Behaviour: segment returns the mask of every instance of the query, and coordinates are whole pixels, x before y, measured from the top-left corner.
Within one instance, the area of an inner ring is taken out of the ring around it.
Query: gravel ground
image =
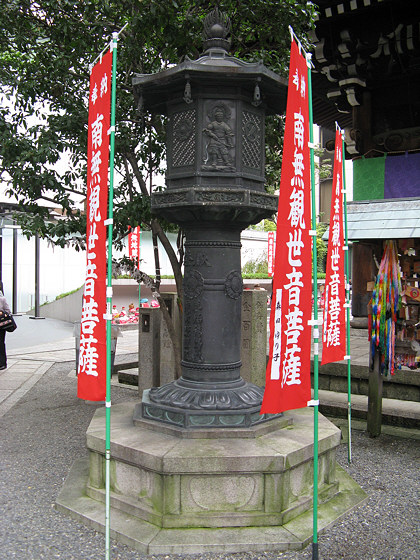
[[[104,558],[104,536],[86,527],[55,510],[54,503],[74,460],[86,454],[85,433],[96,407],[80,402],[75,395],[76,381],[67,374],[74,367],[71,363],[55,364],[42,378],[0,421],[1,438],[0,443],[0,560],[18,559],[23,560],[54,559],[100,560]],[[368,494],[368,500],[364,505],[347,515],[319,537],[319,557],[324,560],[414,560],[420,558],[420,531],[418,499],[419,489],[418,475],[419,441],[396,438],[383,435],[377,439],[369,439],[365,433],[353,431],[353,463],[347,467],[347,449],[343,444],[338,451],[338,461],[362,487]],[[279,553],[206,554],[188,556],[189,560],[241,560],[308,559],[312,557],[311,545],[301,552]],[[132,560],[136,559],[179,560],[181,556],[145,556],[123,545],[111,542],[111,560]],[[112,403],[136,400],[136,391],[113,386]]]

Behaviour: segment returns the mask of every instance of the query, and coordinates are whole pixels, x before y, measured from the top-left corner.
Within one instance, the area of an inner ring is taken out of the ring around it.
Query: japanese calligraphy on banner
[[[343,360],[346,354],[346,337],[345,296],[344,257],[343,205],[343,164],[342,141],[340,131],[337,129],[335,140],[335,152],[333,172],[333,180],[327,262],[327,267],[325,283],[325,303],[323,320],[322,343],[322,364]]]
[[[274,268],[275,242],[275,232],[271,231],[272,232],[268,232],[268,277],[272,277],[274,273]]]
[[[135,262],[137,269],[139,269],[140,261],[140,233],[141,231],[140,226],[133,228],[129,227],[128,244],[129,254],[129,258]]]
[[[277,413],[291,409],[306,407],[311,397],[310,386],[310,369],[311,329],[307,322],[311,319],[312,286],[311,239],[310,235],[311,217],[309,131],[309,106],[307,82],[308,69],[305,57],[300,53],[296,43],[292,41],[290,62],[283,158],[279,198],[272,302],[271,306],[269,359],[266,372],[266,384],[261,413]]]
[[[108,207],[109,141],[112,64],[112,52],[110,51],[93,67],[90,78],[89,117],[88,122],[87,185],[87,219],[86,242],[87,261],[81,323],[78,377],[78,397],[83,399],[97,401],[106,399],[106,321],[104,317],[106,310],[106,227],[103,221],[107,219]]]

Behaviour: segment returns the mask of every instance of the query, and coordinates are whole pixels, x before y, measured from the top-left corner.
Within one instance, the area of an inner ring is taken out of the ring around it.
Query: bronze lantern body
[[[133,81],[136,97],[147,110],[167,116],[167,190],[152,195],[152,210],[157,214],[183,227],[186,233],[185,254],[182,377],[170,384],[154,388],[144,394],[141,410],[142,417],[190,429],[198,427],[248,427],[264,421],[266,417],[259,414],[263,393],[261,388],[246,382],[240,377],[241,309],[242,284],[240,250],[240,234],[243,229],[273,215],[277,209],[277,197],[267,194],[264,187],[265,115],[284,112],[288,83],[261,63],[247,63],[228,55],[230,19],[216,9],[205,20],[204,55],[195,61],[188,59],[176,66],[153,75],[137,75]]]

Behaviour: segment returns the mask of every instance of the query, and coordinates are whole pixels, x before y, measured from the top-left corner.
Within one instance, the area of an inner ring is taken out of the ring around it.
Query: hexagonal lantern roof
[[[204,27],[204,54],[196,60],[187,59],[178,65],[154,74],[136,74],[133,80],[134,91],[137,99],[141,101],[146,109],[159,114],[166,114],[167,110],[166,106],[167,102],[174,98],[175,91],[181,93],[189,82],[194,98],[194,87],[213,86],[224,88],[228,86],[240,87],[244,91],[248,91],[251,98],[256,105],[263,104],[266,114],[280,114],[285,111],[287,95],[287,80],[267,68],[262,62],[252,63],[245,62],[228,54],[230,42],[227,38],[230,28],[230,19],[216,8],[205,18]]]

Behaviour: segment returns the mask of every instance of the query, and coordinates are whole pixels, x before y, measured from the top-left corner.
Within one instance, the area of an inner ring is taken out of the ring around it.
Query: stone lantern
[[[259,414],[263,389],[242,380],[240,373],[240,325],[242,285],[240,261],[240,230],[274,213],[277,200],[264,192],[264,118],[267,113],[283,110],[285,102],[285,83],[261,64],[246,64],[227,55],[228,19],[216,10],[206,19],[205,55],[196,61],[188,61],[152,76],[135,77],[136,94],[150,110],[168,115],[168,156],[167,191],[153,195],[153,211],[181,225],[186,232],[182,377],[174,382],[145,392],[141,403],[126,402],[113,405],[111,432],[111,517],[114,537],[146,554],[187,554],[212,552],[279,551],[302,548],[312,537],[313,451],[313,414],[309,408],[285,412],[281,417],[269,419]],[[57,507],[99,530],[104,525],[105,483],[105,410],[97,409],[86,433],[89,456],[75,462],[57,501]],[[365,494],[343,470],[336,469],[336,450],[340,442],[340,430],[320,414],[319,423],[319,530],[365,499]]]
[[[288,83],[261,63],[247,63],[228,55],[230,19],[216,9],[206,17],[204,24],[204,55],[195,61],[188,59],[176,66],[153,75],[137,75],[133,81],[136,96],[140,105],[150,111],[167,116],[167,190],[152,195],[152,212],[184,228],[186,236],[185,249],[182,377],[172,383],[146,392],[136,415],[183,427],[246,427],[265,421],[266,417],[259,414],[263,393],[262,389],[240,378],[241,306],[242,285],[240,247],[240,232],[249,225],[271,217],[277,209],[277,197],[267,194],[264,187],[265,115],[284,112]]]

